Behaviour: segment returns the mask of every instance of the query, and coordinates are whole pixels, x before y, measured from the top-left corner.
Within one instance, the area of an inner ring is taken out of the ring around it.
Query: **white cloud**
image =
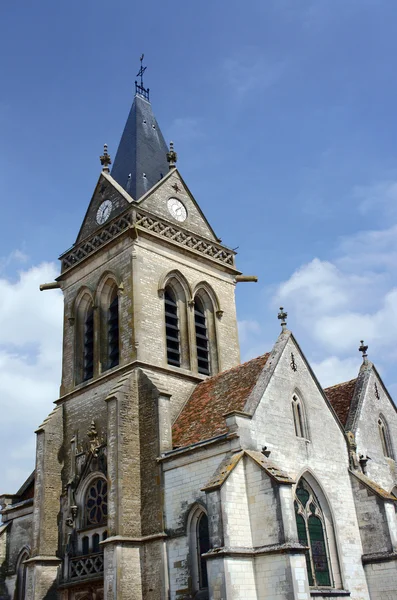
[[[391,179],[389,180],[379,181],[366,186],[356,186],[353,190],[353,195],[358,202],[360,211],[364,214],[380,209],[387,213],[395,215],[397,212],[397,181]]]
[[[0,404],[1,408],[0,437],[4,449],[3,460],[0,465],[1,492],[13,493],[17,490],[34,467],[35,430],[40,423],[53,408],[52,402],[57,399],[60,381],[60,373],[63,299],[60,291],[39,292],[39,284],[52,280],[58,275],[56,265],[51,263],[42,263],[19,273],[15,282],[4,277],[0,279]]]
[[[355,378],[357,375],[360,364],[360,359],[354,358],[341,359],[335,355],[318,362],[311,362],[311,366],[321,385],[325,388],[333,385],[336,383],[346,381]]]
[[[331,385],[356,376],[359,356],[357,351],[361,338],[369,344],[371,357],[380,369],[390,369],[390,384],[397,383],[392,366],[396,359],[395,341],[397,336],[397,280],[395,268],[397,264],[397,227],[393,226],[388,229],[361,232],[341,240],[336,250],[334,260],[326,261],[316,258],[296,270],[288,280],[280,284],[273,299],[273,306],[283,304],[289,312],[291,320],[298,325],[307,354],[315,355],[314,369],[323,385]]]

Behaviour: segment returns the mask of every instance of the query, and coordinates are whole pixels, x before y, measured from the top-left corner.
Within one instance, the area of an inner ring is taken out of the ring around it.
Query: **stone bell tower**
[[[205,378],[240,363],[235,306],[235,284],[241,275],[235,268],[234,252],[221,244],[176,167],[177,156],[172,144],[168,149],[154,115],[142,77],[145,67],[141,67],[134,99],[110,174],[111,159],[106,146],[101,157],[102,169],[74,246],[61,256],[61,273],[56,282],[42,288],[60,287],[64,295],[64,327],[62,381],[56,408],[38,430],[32,559],[28,562],[28,599],[56,598],[58,593],[63,600],[105,599],[166,599],[168,574],[163,517],[162,471],[158,458],[173,447],[171,425],[197,384]]]

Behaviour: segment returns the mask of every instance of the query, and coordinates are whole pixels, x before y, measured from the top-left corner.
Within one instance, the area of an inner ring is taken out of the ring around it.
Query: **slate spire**
[[[135,201],[140,198],[168,172],[167,154],[168,149],[163,136],[153,113],[149,98],[149,89],[144,88],[142,76],[147,67],[142,67],[143,54],[141,60],[141,68],[138,74],[141,79],[139,83],[135,81],[135,96],[120,142],[113,165],[111,175],[129,194]]]

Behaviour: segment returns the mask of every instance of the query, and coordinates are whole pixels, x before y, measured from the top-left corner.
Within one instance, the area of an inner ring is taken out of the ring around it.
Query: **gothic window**
[[[295,511],[299,542],[303,545],[308,547],[306,554],[306,563],[308,575],[309,585],[316,587],[332,587],[329,553],[324,514],[315,494],[305,479],[301,479],[297,487],[295,497]]]
[[[173,289],[168,285],[164,292],[165,312],[166,342],[167,354],[167,360],[168,364],[178,367],[181,367],[180,335],[177,300]]]
[[[85,555],[89,554],[89,537],[87,536],[83,536],[82,541],[82,554]]]
[[[197,547],[198,555],[197,559],[198,563],[199,579],[199,589],[208,589],[208,578],[206,564],[206,559],[202,556],[209,551],[210,547],[209,536],[208,522],[208,518],[206,514],[202,512],[198,520],[197,527]]]
[[[85,524],[89,526],[94,525],[100,525],[107,522],[107,483],[103,478],[98,478],[91,483],[86,493],[85,504]]]
[[[83,355],[83,382],[93,378],[94,362],[94,313],[92,305],[88,310],[85,316],[84,327]]]
[[[119,363],[119,306],[117,290],[115,288],[114,293],[109,306],[107,323],[108,329],[107,343],[108,349],[108,368],[116,367]]]
[[[191,568],[192,589],[195,598],[199,598],[203,600],[208,598],[208,577],[207,573],[206,560],[203,556],[210,550],[210,544],[208,523],[208,519],[207,515],[201,506],[196,505],[191,512],[189,519],[190,555],[192,557]]]
[[[387,424],[384,418],[381,415],[378,420],[378,425],[381,442],[383,453],[385,457],[393,458],[393,456],[389,432]]]
[[[15,592],[15,596],[16,600],[25,600],[26,594],[27,572],[26,565],[24,564],[29,558],[29,554],[27,550],[23,550],[18,559],[17,564],[17,575]]]
[[[75,349],[75,377],[76,383],[92,379],[94,372],[94,316],[93,301],[88,291],[79,300],[76,307],[76,326]]]
[[[296,436],[302,438],[308,439],[308,435],[305,418],[304,409],[302,402],[297,395],[294,395],[292,401],[292,409],[294,422],[295,432]]]
[[[210,364],[209,343],[208,334],[205,311],[203,304],[199,297],[195,297],[194,305],[195,327],[197,355],[197,362],[198,372],[206,375],[210,375]]]
[[[209,293],[204,288],[200,288],[197,292],[194,299],[194,312],[195,334],[197,362],[197,369],[199,373],[206,375],[210,375],[218,372],[218,361],[216,328],[215,324],[214,305]]]
[[[99,553],[100,551],[100,535],[97,533],[95,533],[92,538],[92,552],[95,553]]]

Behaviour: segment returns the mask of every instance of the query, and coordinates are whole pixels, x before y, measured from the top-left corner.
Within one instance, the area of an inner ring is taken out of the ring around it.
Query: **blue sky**
[[[2,7],[2,44],[4,48],[0,92],[0,180],[3,233],[0,239],[0,393],[3,402],[0,435],[11,449],[0,465],[0,491],[15,491],[33,466],[34,430],[50,410],[58,392],[62,300],[56,292],[38,293],[38,284],[57,276],[57,256],[74,242],[100,170],[99,158],[105,141],[113,158],[132,99],[140,53],[144,52],[154,112],[167,140],[175,141],[179,169],[218,235],[231,247],[239,246],[238,267],[245,273],[259,275],[260,283],[238,285],[237,296],[243,360],[269,349],[278,334],[277,309],[281,302],[289,312],[288,322],[325,386],[355,376],[361,360],[357,350],[361,336],[370,344],[369,354],[393,392],[397,387],[395,371],[397,328],[397,140],[395,63],[397,4],[389,0],[255,0],[202,3],[117,0],[113,3],[96,0],[33,3],[25,0]]]

